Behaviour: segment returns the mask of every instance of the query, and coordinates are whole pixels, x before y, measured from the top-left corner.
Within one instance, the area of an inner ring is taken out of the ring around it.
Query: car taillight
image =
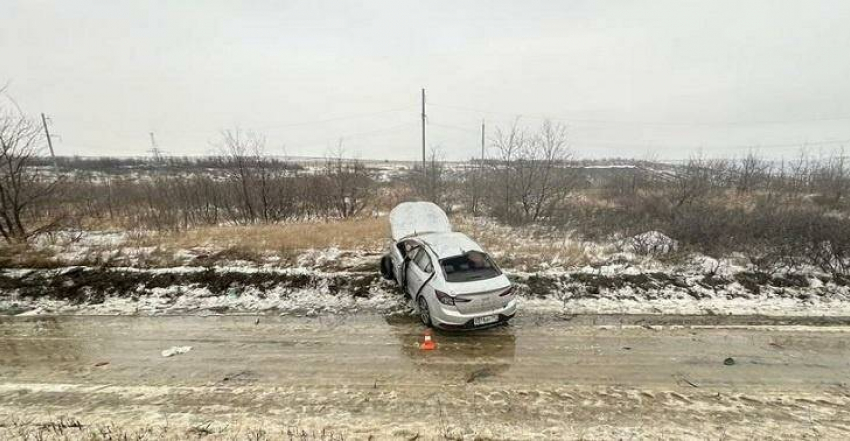
[[[500,294],[499,293],[500,297],[504,297],[512,294],[514,290],[514,286],[510,286],[509,288]]]
[[[471,301],[467,299],[453,297],[446,293],[436,290],[435,291],[436,296],[440,302],[446,305],[454,305],[457,303],[463,303]]]
[[[436,290],[435,289],[435,293],[438,300],[442,303],[446,305],[455,305],[454,298],[443,292]]]

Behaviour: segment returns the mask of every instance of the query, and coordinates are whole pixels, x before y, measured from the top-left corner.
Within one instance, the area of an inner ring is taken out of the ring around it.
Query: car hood
[[[390,212],[389,217],[391,232],[393,240],[397,241],[407,237],[425,233],[433,233],[452,232],[452,227],[448,218],[445,212],[435,204],[428,202],[406,202],[398,205]]]

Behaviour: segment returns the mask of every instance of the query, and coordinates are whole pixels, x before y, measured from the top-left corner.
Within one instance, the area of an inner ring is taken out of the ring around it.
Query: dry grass
[[[47,250],[37,249],[24,245],[16,245],[0,244],[0,268],[12,268],[16,267],[35,268],[52,268],[57,266],[57,263],[52,259],[53,253]]]
[[[589,263],[591,259],[585,245],[569,238],[565,233],[537,227],[512,227],[491,223],[479,223],[470,218],[456,217],[453,221],[455,229],[468,235],[478,242],[488,251],[498,257],[499,264],[504,267],[522,270],[531,270],[538,269],[542,263],[567,267],[583,266]]]
[[[262,264],[290,265],[295,263],[304,251],[335,248],[368,253],[385,251],[390,237],[387,217],[363,217],[338,221],[236,226],[202,227],[179,233],[165,233],[129,232],[124,242],[84,246],[71,254],[72,259],[56,257],[58,252],[74,250],[75,244],[54,244],[49,248],[33,246],[0,248],[0,267],[46,268],[67,265],[162,267],[178,266],[183,264],[212,265],[226,261],[244,261]],[[563,233],[538,227],[510,227],[459,216],[452,220],[456,230],[467,234],[492,253],[504,268],[531,271],[551,266],[570,267],[585,265],[590,261],[585,244],[569,239]],[[188,258],[184,250],[193,250]]]
[[[214,264],[224,261],[243,261],[262,263],[276,262],[280,265],[290,265],[305,250],[320,250],[335,247],[340,249],[373,252],[385,249],[389,234],[389,227],[386,217],[375,218],[360,218],[338,221],[302,223],[235,226],[203,227],[179,233],[166,233],[130,231],[123,242],[83,245],[70,241],[12,246],[0,243],[0,268],[52,268],[70,265],[109,266],[169,267],[187,264]],[[185,250],[192,250],[198,259],[186,256]]]
[[[360,218],[338,221],[306,223],[214,227],[204,227],[185,232],[141,239],[145,241],[156,241],[152,245],[183,249],[210,246],[238,251],[258,253],[267,252],[283,253],[287,254],[305,250],[335,247],[342,249],[367,250],[378,250],[384,246],[389,235],[389,227],[386,217],[377,218]]]
[[[341,221],[271,225],[261,225],[201,228],[178,234],[171,234],[153,238],[157,242],[149,244],[170,249],[188,249],[202,247],[212,247],[222,250],[216,257],[251,261],[261,261],[264,254],[272,253],[284,258],[294,256],[305,250],[335,247],[345,250],[379,252],[385,250],[390,233],[387,217],[350,219]],[[589,258],[583,245],[567,238],[563,234],[538,228],[521,228],[502,226],[492,223],[476,223],[471,218],[458,217],[452,220],[456,230],[465,233],[482,244],[486,249],[498,256],[502,265],[511,268],[534,269],[542,262],[555,263],[562,266],[577,266],[587,264]]]

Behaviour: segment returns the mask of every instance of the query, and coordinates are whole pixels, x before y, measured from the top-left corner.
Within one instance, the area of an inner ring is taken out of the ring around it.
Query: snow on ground
[[[371,312],[400,313],[412,312],[412,307],[393,283],[381,280],[377,275],[377,256],[353,258],[362,271],[324,271],[317,269],[345,252],[338,250],[307,253],[300,261],[311,265],[291,268],[249,266],[157,268],[153,269],[72,267],[47,270],[0,270],[0,312],[25,314],[109,314],[150,315],[192,312],[212,314],[231,313],[293,314],[303,315]],[[657,263],[649,264],[617,263],[605,266],[585,266],[571,271],[507,272],[518,287],[518,300],[522,313],[547,314],[748,314],[814,316],[850,316],[850,283],[815,272],[790,275],[769,275],[750,272],[733,262],[697,257],[687,263],[672,267]]]
[[[413,308],[394,285],[377,277],[381,252],[346,250],[335,247],[307,250],[287,260],[269,258],[260,263],[217,256],[214,248],[170,250],[166,260],[173,266],[147,268],[144,263],[160,248],[136,246],[127,232],[64,232],[40,240],[37,246],[56,251],[55,263],[65,265],[55,269],[0,268],[0,314],[117,314],[234,313],[301,314],[378,312],[383,313],[411,312]],[[801,268],[793,273],[764,274],[755,270],[744,257],[735,255],[722,259],[693,255],[673,260],[662,257],[677,247],[675,240],[655,231],[606,243],[585,242],[573,239],[570,234],[541,227],[514,229],[479,218],[460,221],[461,229],[482,241],[517,284],[521,313],[560,314],[610,313],[615,314],[746,314],[824,316],[850,315],[850,278],[829,275],[812,268]],[[108,264],[90,263],[93,253],[101,257],[94,261]]]

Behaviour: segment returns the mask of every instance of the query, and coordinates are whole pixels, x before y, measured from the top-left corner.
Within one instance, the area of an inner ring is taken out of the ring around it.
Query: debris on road
[[[186,353],[192,350],[192,346],[174,346],[170,348],[162,351],[161,354],[164,357],[172,357],[172,356]]]
[[[106,366],[110,364],[110,362],[106,361],[102,361],[94,364],[95,367],[102,367]]]
[[[468,374],[466,378],[466,383],[472,383],[479,379],[485,378],[493,376],[493,372],[486,368],[481,368],[483,369],[478,369]]]
[[[736,362],[735,362],[734,358],[730,357],[729,357],[724,360],[724,365],[728,366],[735,365]]]
[[[695,388],[699,388],[700,386],[696,383],[690,380],[686,377],[682,375],[678,375],[673,377],[676,378],[678,384],[684,383],[690,386]]]
[[[258,377],[257,374],[252,371],[248,370],[243,370],[224,376],[221,381],[223,382],[236,381],[248,383],[257,381]]]

